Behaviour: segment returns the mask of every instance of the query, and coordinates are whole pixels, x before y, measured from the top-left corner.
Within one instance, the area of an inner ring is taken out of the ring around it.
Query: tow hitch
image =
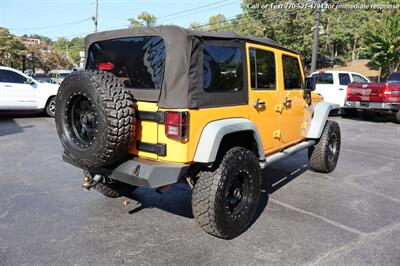
[[[101,180],[103,179],[103,176],[98,174],[96,174],[93,178],[91,175],[88,171],[84,171],[84,175],[82,187],[85,191],[88,191],[93,187]]]

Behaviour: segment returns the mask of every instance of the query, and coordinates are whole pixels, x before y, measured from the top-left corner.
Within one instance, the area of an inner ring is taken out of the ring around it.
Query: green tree
[[[395,12],[386,12],[382,19],[375,20],[374,26],[365,31],[364,35],[363,51],[367,53],[370,57],[371,61],[370,63],[373,67],[380,68],[384,77],[390,73],[399,69],[400,65],[400,11]]]
[[[53,44],[54,49],[61,55],[63,55],[67,60],[71,61],[75,64],[79,64],[80,60],[80,51],[84,51],[84,38],[81,38],[77,37],[70,40],[64,37],[60,37],[62,38],[57,39]]]
[[[133,18],[129,18],[128,20],[130,24],[129,28],[140,27],[144,27],[144,26],[148,27],[155,26],[157,23],[157,18],[153,15],[145,11],[143,11],[138,15],[137,19]]]
[[[27,55],[27,49],[23,43],[22,43],[21,39],[17,37],[10,33],[8,29],[0,27],[0,65],[8,66],[16,68],[22,68],[22,62],[23,58]]]

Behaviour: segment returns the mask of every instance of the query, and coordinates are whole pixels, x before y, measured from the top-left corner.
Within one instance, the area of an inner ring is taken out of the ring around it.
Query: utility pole
[[[98,18],[98,6],[99,2],[98,1],[100,0],[96,0],[96,8],[95,15],[96,16],[92,17],[92,19],[94,23],[94,30],[95,34],[97,32]]]
[[[319,32],[320,22],[321,8],[321,4],[322,0],[317,0],[316,3],[315,23],[314,34],[313,47],[312,52],[311,69],[311,73],[314,72],[315,72],[317,64],[318,47],[319,39]]]

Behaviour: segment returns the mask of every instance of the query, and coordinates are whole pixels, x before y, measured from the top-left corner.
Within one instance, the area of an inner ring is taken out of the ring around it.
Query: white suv
[[[316,82],[316,92],[323,96],[325,102],[339,104],[342,109],[345,105],[347,94],[347,85],[352,82],[369,83],[370,81],[369,79],[358,73],[345,71],[319,71],[311,74],[311,77],[315,78]]]
[[[55,113],[55,97],[57,93],[59,85],[39,82],[19,71],[11,68],[0,66],[0,111],[7,110],[32,110],[39,111],[44,110],[48,116],[54,117]]]

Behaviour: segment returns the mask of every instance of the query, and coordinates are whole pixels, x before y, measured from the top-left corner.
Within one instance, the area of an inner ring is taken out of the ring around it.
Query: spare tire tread
[[[89,90],[83,86],[89,86],[91,91],[95,91],[98,96],[91,100],[93,105],[98,105],[94,107],[103,114],[98,120],[103,124],[102,132],[98,132],[95,142],[99,142],[95,149],[82,152],[74,148],[72,141],[65,138],[64,127],[60,124],[64,123],[64,117],[56,117],[57,128],[64,147],[67,154],[78,164],[88,169],[106,166],[115,163],[123,158],[128,152],[135,130],[135,111],[133,102],[133,98],[128,89],[126,89],[116,76],[109,72],[94,70],[84,70],[73,73],[65,79],[59,90],[59,94],[65,94],[65,97],[60,97],[60,101],[64,98],[63,107],[61,103],[59,108],[66,108],[65,98],[71,97],[71,92],[67,91],[73,89],[76,84],[82,83],[82,92]]]

